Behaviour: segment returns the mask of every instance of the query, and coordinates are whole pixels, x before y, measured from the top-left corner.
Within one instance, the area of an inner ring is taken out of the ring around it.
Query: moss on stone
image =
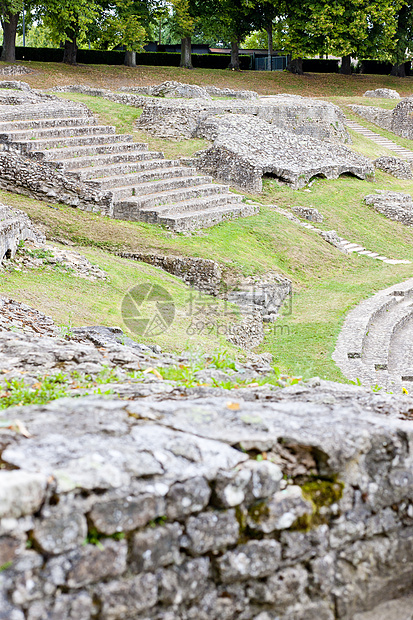
[[[322,509],[327,508],[341,500],[343,494],[344,484],[335,480],[315,479],[308,481],[301,485],[302,492],[304,498],[312,503],[313,507],[313,515],[306,514],[298,518],[291,527],[290,529],[298,531],[308,531],[313,528],[328,522],[328,516]]]

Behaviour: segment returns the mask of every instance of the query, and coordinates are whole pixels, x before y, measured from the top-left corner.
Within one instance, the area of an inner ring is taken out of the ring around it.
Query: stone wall
[[[397,178],[406,180],[413,178],[413,172],[411,164],[407,161],[396,157],[382,156],[373,161],[375,167]]]
[[[118,383],[117,391],[129,390],[128,400],[90,396],[7,410],[8,427],[0,429],[0,566],[0,617],[9,620],[284,620],[351,620],[381,604],[413,593],[413,422],[411,397],[374,393],[360,388],[315,380],[283,389],[255,387],[241,391],[207,387],[177,389],[177,401],[172,384],[149,376],[161,356],[147,356],[127,345],[87,344],[0,332],[0,356],[4,368],[16,372],[21,362],[29,375],[42,363],[44,371],[65,370],[82,363],[84,369],[100,362],[149,370],[141,378]],[[397,611],[385,620],[402,620]]]
[[[387,110],[382,108],[363,105],[353,105],[353,104],[349,106],[355,113],[363,118],[368,121],[388,130],[391,130],[392,124],[392,110]]]
[[[33,73],[33,70],[21,65],[5,65],[7,66],[2,66],[0,69],[0,75],[20,75],[29,74]]]
[[[207,98],[202,91],[213,97],[219,97],[239,99],[254,99],[258,98],[258,93],[254,91],[244,90],[235,90],[228,88],[221,88],[214,86],[203,86],[201,93],[198,86],[184,84],[177,82],[173,82],[173,84],[183,87],[182,93],[186,93],[182,96],[191,98],[199,96]],[[122,87],[118,90],[123,91],[152,96],[159,96],[158,91],[162,91],[162,87],[166,84],[171,84],[171,82],[167,82],[154,86]],[[194,89],[191,91],[188,89]]]
[[[184,139],[204,136],[199,134],[198,129],[203,121],[211,117],[224,114],[234,114],[251,115],[271,123],[276,127],[304,137],[308,136],[321,140],[327,140],[335,142],[351,142],[350,137],[344,123],[344,116],[338,107],[326,102],[309,99],[303,97],[283,94],[251,101],[214,101],[210,102],[201,100],[163,100],[149,99],[144,107],[143,112],[137,121],[137,126],[157,136],[176,139]]]
[[[38,242],[44,242],[45,238],[44,234],[35,228],[27,215],[22,211],[0,204],[0,263],[6,258],[14,258],[20,241],[31,240]]]
[[[130,252],[120,252],[119,255],[125,258],[141,261],[158,267],[180,278],[188,284],[207,293],[215,295],[220,291],[222,280],[222,271],[218,264],[214,260],[190,257],[181,257],[177,256]]]
[[[413,97],[408,97],[399,102],[393,110],[387,110],[380,108],[372,107],[368,106],[350,105],[351,109],[357,114],[363,118],[383,128],[391,131],[404,138],[413,139],[413,124],[412,120],[413,108]]]
[[[409,226],[413,226],[413,201],[411,195],[398,192],[393,192],[381,190],[377,190],[377,193],[366,196],[364,199],[367,205],[371,206],[377,211],[389,219],[401,222],[401,223]]]
[[[144,106],[148,101],[148,97],[140,96],[135,94],[123,93],[117,93],[106,89],[94,88],[84,85],[70,85],[68,86],[61,86],[52,88],[50,92],[74,92],[96,97],[100,97],[118,103],[140,108]]]
[[[104,192],[96,190],[96,185],[92,182],[80,181],[62,174],[53,163],[38,161],[11,150],[0,150],[0,186],[3,190],[25,195],[42,200],[48,200],[62,203],[88,211],[111,216],[113,207],[111,192]],[[12,145],[2,147],[13,149]]]

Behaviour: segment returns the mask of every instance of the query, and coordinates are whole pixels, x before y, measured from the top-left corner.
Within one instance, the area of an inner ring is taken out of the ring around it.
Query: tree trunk
[[[126,51],[125,54],[124,65],[130,67],[136,67],[136,52],[134,51]]]
[[[239,49],[239,41],[232,41],[231,44],[231,60],[228,68],[236,71],[240,71]]]
[[[268,71],[272,71],[272,60],[271,60],[273,52],[273,28],[272,19],[267,25],[266,29],[268,38]]]
[[[303,75],[303,59],[300,57],[296,58],[294,58],[289,62],[287,66],[287,70],[294,74]]]
[[[403,64],[394,64],[392,67],[390,75],[392,76],[401,77],[406,77],[406,63],[401,63]]]
[[[2,21],[3,33],[3,48],[0,60],[8,62],[15,62],[16,59],[15,54],[15,47],[17,26],[19,17],[19,13],[14,14],[8,13],[6,16],[8,21]]]
[[[180,68],[193,69],[192,63],[191,52],[191,37],[189,36],[181,39],[181,51]]]
[[[349,75],[351,75],[351,55],[347,55],[342,57],[342,61],[340,70],[340,74]]]
[[[77,49],[76,36],[73,36],[73,40],[66,39],[64,44],[64,48],[63,63],[73,65],[77,65],[76,59],[77,53]]]

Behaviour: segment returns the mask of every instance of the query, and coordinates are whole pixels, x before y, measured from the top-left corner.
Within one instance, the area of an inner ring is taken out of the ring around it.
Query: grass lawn
[[[313,375],[339,380],[345,380],[331,359],[337,336],[347,312],[359,302],[379,290],[413,276],[413,265],[387,265],[359,255],[344,255],[313,232],[302,228],[276,213],[270,206],[275,204],[286,209],[299,205],[316,207],[324,216],[324,222],[318,226],[326,230],[336,230],[339,235],[392,258],[406,258],[413,261],[413,231],[378,214],[364,204],[363,197],[379,188],[413,193],[413,182],[399,180],[378,171],[372,184],[347,175],[335,181],[316,179],[309,190],[293,190],[272,179],[264,180],[263,194],[247,196],[264,204],[258,216],[233,221],[190,235],[175,234],[149,224],[118,221],[86,213],[61,205],[52,210],[45,203],[0,191],[1,202],[19,207],[44,226],[50,238],[71,240],[86,255],[110,273],[111,283],[90,283],[58,274],[7,274],[1,276],[1,290],[50,313],[58,322],[67,322],[69,313],[74,324],[89,323],[120,324],[120,302],[125,291],[132,285],[150,279],[168,286],[177,300],[178,318],[175,329],[158,340],[164,349],[179,350],[187,343],[185,306],[188,289],[181,281],[152,267],[118,258],[111,253],[122,248],[212,258],[222,265],[228,279],[234,281],[238,276],[276,271],[292,279],[294,286],[292,310],[266,329],[266,338],[259,350],[271,352],[282,369],[296,374]],[[364,76],[265,74],[258,72],[235,72],[146,67],[137,68],[80,66],[72,68],[56,64],[27,63],[39,72],[26,77],[33,86],[44,87],[59,83],[82,83],[114,89],[125,84],[151,84],[168,78],[193,83],[209,83],[237,88],[252,88],[261,92],[287,92],[328,98],[344,108],[349,117],[347,103],[379,105],[377,101],[361,97],[365,90],[380,87],[394,88],[406,96],[413,87],[411,78],[402,79],[383,76]],[[97,98],[68,93],[61,96],[84,102],[105,122],[116,125],[118,131],[132,132],[139,110]],[[168,157],[187,155],[205,146],[205,141],[196,140],[177,142],[152,138],[142,131],[134,133],[136,140],[148,142],[151,149],[163,150]],[[361,136],[353,134],[353,149],[372,158],[389,152]],[[210,348],[224,343],[224,339],[213,334],[192,339],[191,346]],[[407,148],[413,148],[412,142],[371,127]],[[378,100],[380,105],[390,109],[398,102]],[[370,125],[356,117],[361,124]]]

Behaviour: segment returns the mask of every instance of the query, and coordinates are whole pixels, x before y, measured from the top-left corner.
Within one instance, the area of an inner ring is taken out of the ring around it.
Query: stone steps
[[[134,200],[130,200],[119,203],[115,203],[115,217],[122,219],[129,219],[137,221],[144,221],[150,223],[156,223],[164,216],[170,219],[174,216],[189,214],[193,212],[199,213],[212,209],[224,207],[229,203],[233,205],[237,203],[237,195],[229,193],[223,194],[218,193],[207,196],[203,195],[196,198],[173,202],[161,205],[143,207]],[[122,213],[129,215],[123,218]]]
[[[380,146],[384,147],[406,159],[413,159],[413,152],[408,149],[404,147],[399,145],[391,140],[384,137],[364,127],[358,123],[352,120],[346,119],[346,126],[350,129],[363,136],[369,139]]]
[[[84,179],[105,178],[104,170],[109,166],[138,165],[150,164],[154,161],[163,160],[163,153],[148,151],[147,145],[136,143],[128,143],[128,148],[123,152],[119,151],[113,152],[109,151],[94,155],[92,166],[91,163],[91,156],[84,156],[70,157],[59,161],[60,166],[66,173],[75,174],[80,178]],[[120,170],[119,175],[124,174]],[[100,152],[103,147],[99,147]],[[84,167],[81,167],[83,163]]]
[[[148,146],[133,141],[133,136],[116,134],[115,127],[99,125],[84,107],[62,103],[61,110],[55,105],[46,108],[29,105],[20,105],[14,116],[10,114],[10,106],[0,106],[0,140],[11,150],[18,150],[42,161],[53,163],[59,171],[86,183],[88,187],[96,188],[97,196],[101,192],[108,203],[107,212],[120,219],[158,223],[177,230],[187,230],[191,228],[211,226],[228,219],[255,214],[258,209],[242,203],[242,196],[230,193],[228,185],[214,184],[211,177],[198,175],[193,168],[182,166],[179,162],[165,159],[162,153],[148,151]]]
[[[404,386],[405,376],[413,377],[413,359],[413,279],[409,280],[381,291],[369,299],[365,300],[349,313],[339,336],[333,358],[346,376],[354,381],[360,380],[363,385],[370,386],[378,385],[387,389],[400,389]]]
[[[211,227],[223,221],[229,220],[240,217],[248,217],[258,214],[258,208],[251,208],[251,205],[240,203],[233,204],[228,203],[215,208],[211,207],[191,212],[187,214],[180,214],[176,215],[166,214],[160,216],[158,222],[166,227],[174,230],[183,232],[195,228],[204,228]]]
[[[93,117],[80,116],[82,117],[54,118],[43,118],[27,120],[22,120],[6,121],[0,122],[0,133],[5,133],[11,131],[31,131],[37,129],[53,128],[54,127],[60,128],[63,122],[65,127],[73,127],[89,125],[98,125],[97,120]]]
[[[121,159],[127,153],[137,154],[143,151],[141,144],[131,141],[129,142],[120,142],[108,144],[102,144],[82,145],[63,148],[58,148],[41,151],[43,160],[63,163],[61,167],[66,169],[65,161],[74,158],[78,168],[81,158],[85,158],[88,164],[98,161],[98,155],[120,155]],[[156,154],[159,158],[159,153]]]
[[[137,197],[139,202],[141,196],[147,203],[150,198],[150,206],[155,203],[162,204],[165,196],[173,191],[173,198],[190,195],[197,192],[202,187],[202,191],[207,193],[212,190],[213,185],[209,186],[212,182],[212,177],[185,176],[181,175],[159,180],[155,180],[139,183],[140,182],[133,183],[133,181],[127,185],[107,188],[112,192],[114,202],[126,200],[131,196]],[[164,199],[170,200],[168,197]]]
[[[31,104],[14,106],[4,105],[0,105],[0,118],[2,122],[11,121],[25,121],[29,122],[33,120],[56,119],[61,119],[63,123],[68,118],[93,118],[92,114],[87,114],[87,109],[74,104],[72,106],[64,105],[59,105],[53,102],[47,105],[47,109],[37,104]]]
[[[196,180],[197,184],[199,179],[208,180],[212,181],[211,177],[203,177],[197,176],[195,168],[191,168],[172,166],[161,166],[137,172],[124,173],[123,175],[109,176],[103,178],[93,179],[102,189],[118,189],[124,186],[130,186],[135,188],[135,195],[140,195],[169,188],[160,186],[161,181],[174,180],[178,183],[179,179]],[[169,160],[161,160],[164,163]]]
[[[26,142],[28,137],[31,142],[42,140],[52,140],[62,138],[71,138],[83,136],[105,136],[109,134],[115,134],[115,127],[98,125],[86,125],[63,127],[55,127],[10,131],[2,134],[0,126],[0,140],[5,141],[13,141]]]
[[[74,174],[79,178],[84,179],[96,179],[103,184],[107,178],[122,178],[123,175],[128,175],[134,173],[145,173],[149,174],[164,171],[172,167],[177,170],[176,162],[172,160],[161,159],[161,153],[156,153],[160,158],[150,158],[128,161],[122,161],[84,168],[74,168],[69,171]],[[148,151],[143,151],[147,155],[152,155],[155,153]],[[78,162],[78,158],[72,161]],[[99,161],[104,161],[104,159],[99,159]],[[179,168],[184,169],[180,165]]]
[[[158,211],[165,211],[177,209],[184,211],[191,210],[193,207],[198,208],[198,201],[208,199],[212,196],[216,199],[216,204],[222,204],[225,199],[233,194],[229,194],[228,187],[211,183],[206,183],[198,185],[167,190],[157,193],[152,193],[139,197],[133,198],[127,202],[134,205],[134,208],[140,210],[143,214],[148,210],[158,209]],[[234,195],[234,202],[237,202]]]

